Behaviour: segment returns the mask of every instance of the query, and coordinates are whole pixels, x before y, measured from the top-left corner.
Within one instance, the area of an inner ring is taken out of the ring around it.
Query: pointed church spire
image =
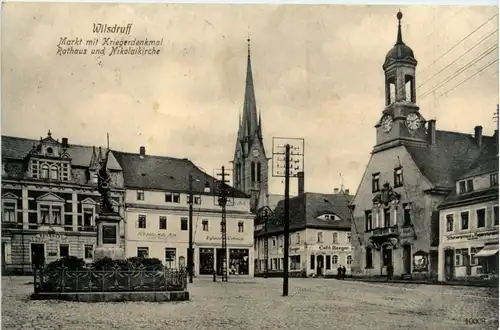
[[[253,80],[253,76],[251,62],[250,42],[250,38],[247,39],[248,45],[247,67],[246,78],[245,91],[243,112],[242,125],[243,132],[244,136],[253,136],[257,132],[258,126],[258,122],[256,104],[255,94]]]

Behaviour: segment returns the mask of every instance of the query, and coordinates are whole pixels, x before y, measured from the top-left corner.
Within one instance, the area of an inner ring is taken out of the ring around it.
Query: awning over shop
[[[494,255],[499,252],[499,246],[498,244],[494,244],[492,245],[488,245],[486,246],[481,250],[477,253],[475,255],[476,259],[478,257],[489,257]]]

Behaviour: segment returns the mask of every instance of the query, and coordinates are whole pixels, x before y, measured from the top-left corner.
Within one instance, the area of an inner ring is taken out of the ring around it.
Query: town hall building
[[[475,134],[436,130],[436,120],[425,120],[417,104],[415,71],[417,63],[413,50],[403,42],[401,27],[402,13],[396,14],[399,21],[396,44],[387,54],[383,66],[385,81],[385,107],[376,126],[376,142],[351,206],[354,218],[352,224],[353,263],[351,267],[354,276],[386,276],[389,265],[393,267],[394,277],[423,278],[437,278],[438,270],[439,219],[438,207],[455,188],[456,180],[468,171],[478,158],[487,154],[498,155],[496,137],[483,136],[480,127],[475,128]]]

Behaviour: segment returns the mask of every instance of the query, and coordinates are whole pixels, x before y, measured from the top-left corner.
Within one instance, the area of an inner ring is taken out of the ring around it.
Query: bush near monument
[[[49,264],[38,272],[35,288],[36,292],[122,292],[145,291],[183,291],[186,286],[186,274],[184,270],[166,269],[158,258],[145,258],[133,257],[126,260],[114,260],[107,257],[86,265],[83,259],[72,257],[65,257]]]

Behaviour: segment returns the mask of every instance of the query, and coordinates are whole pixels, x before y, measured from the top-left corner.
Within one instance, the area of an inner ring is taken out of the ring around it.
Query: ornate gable
[[[87,198],[82,201],[81,200],[81,204],[86,204],[97,205],[98,203],[93,199],[89,197]]]
[[[2,195],[2,200],[16,200],[20,198],[14,194],[9,192],[10,193],[4,193],[6,194]]]

